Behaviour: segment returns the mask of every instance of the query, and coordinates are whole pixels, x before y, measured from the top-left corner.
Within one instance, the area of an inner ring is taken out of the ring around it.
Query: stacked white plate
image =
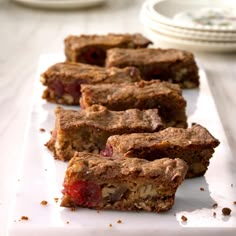
[[[147,36],[157,43],[161,42],[176,47],[186,49],[208,51],[236,51],[236,2],[233,0],[196,0],[148,0],[144,2],[141,11],[140,18],[145,30]]]
[[[81,8],[90,7],[102,4],[106,0],[12,0],[20,4],[26,5],[27,6],[40,8],[53,9],[70,9]]]

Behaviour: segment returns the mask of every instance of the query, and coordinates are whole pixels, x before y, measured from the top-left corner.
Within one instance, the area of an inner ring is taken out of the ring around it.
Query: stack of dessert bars
[[[176,49],[164,49],[149,47],[152,42],[142,35],[138,34],[117,34],[69,36],[64,40],[66,61],[50,66],[41,76],[41,82],[46,87],[42,97],[48,102],[64,105],[55,109],[55,123],[50,140],[45,144],[57,160],[69,161],[64,180],[63,186],[61,206],[68,207],[84,207],[98,209],[110,209],[126,211],[141,210],[155,212],[168,211],[173,205],[177,189],[185,178],[199,177],[205,174],[209,165],[209,161],[219,143],[201,124],[194,124],[188,128],[186,110],[187,103],[182,94],[182,89],[199,89],[199,79],[198,68],[192,53]],[[74,110],[66,109],[66,105],[74,105]]]

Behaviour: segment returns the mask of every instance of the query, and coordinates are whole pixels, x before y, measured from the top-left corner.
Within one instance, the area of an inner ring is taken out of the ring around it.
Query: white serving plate
[[[163,24],[164,24],[180,28],[185,28],[194,30],[209,31],[215,31],[236,32],[236,21],[232,19],[230,20],[229,25],[219,25],[222,20],[222,24],[228,16],[227,14],[231,14],[233,19],[236,15],[235,1],[231,0],[208,0],[210,1],[200,0],[197,1],[193,0],[183,0],[179,1],[173,0],[147,0],[144,4],[151,17],[155,20]],[[193,19],[197,17],[202,18],[207,16],[203,11],[210,10],[215,11],[219,11],[223,16],[221,20],[214,21],[212,20],[210,26],[206,23],[197,24]],[[193,15],[192,17],[188,17],[189,14]],[[230,13],[227,12],[230,11]]]
[[[159,29],[153,30],[154,29],[148,27],[144,27],[145,35],[149,38],[154,42],[155,46],[160,47],[160,46],[171,47],[187,50],[196,51],[217,52],[229,52],[231,53],[236,51],[236,42],[229,42],[213,41],[189,39],[177,37],[172,36],[174,35],[164,33],[160,30]]]
[[[47,103],[41,99],[43,88],[38,80],[41,73],[54,63],[64,60],[62,55],[49,54],[40,56],[39,66],[33,99],[32,109],[24,144],[21,173],[17,183],[17,190],[9,221],[8,230],[9,236],[39,236],[43,235],[58,236],[86,236],[91,235],[106,236],[131,235],[140,236],[147,235],[152,236],[161,235],[202,236],[220,236],[224,234],[228,236],[235,236],[236,224],[236,207],[233,203],[236,199],[236,162],[231,153],[208,85],[206,76],[203,70],[200,71],[201,83],[200,89],[188,90],[184,91],[184,95],[188,102],[187,111],[189,118],[188,123],[197,122],[207,127],[211,133],[221,141],[211,161],[209,169],[204,177],[186,180],[177,191],[174,207],[168,212],[159,214],[155,213],[135,212],[100,211],[85,209],[72,210],[59,207],[60,201],[56,204],[54,197],[61,197],[62,184],[66,163],[54,160],[51,154],[44,145],[48,140],[54,124],[54,109],[57,105]],[[221,212],[223,207],[228,207],[232,209],[231,216],[223,216]],[[183,214],[188,218],[187,222],[180,221]],[[43,206],[39,203],[43,200],[48,201],[48,205]],[[22,216],[30,217],[28,221],[20,220]],[[215,202],[219,204],[215,210],[212,206]],[[47,132],[40,132],[39,128],[45,128]],[[199,191],[202,186],[205,191]],[[213,217],[213,212],[216,212],[216,217]],[[116,222],[122,220],[121,225]]]
[[[14,1],[21,4],[32,7],[42,8],[53,9],[67,9],[82,8],[94,6],[99,5],[105,2],[105,0],[12,0]]]

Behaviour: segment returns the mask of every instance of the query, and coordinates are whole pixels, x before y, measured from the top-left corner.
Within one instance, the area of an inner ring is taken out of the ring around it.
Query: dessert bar
[[[219,145],[219,141],[212,136],[206,128],[196,124],[187,129],[170,127],[159,132],[151,133],[142,133],[140,134],[136,133],[125,135],[115,135],[108,138],[106,148],[101,153],[106,156],[117,158],[120,156],[125,157],[134,157],[146,159],[151,161],[152,160],[159,159],[164,157],[184,159],[189,167],[186,177],[194,177],[204,175],[208,167],[210,158],[211,158],[215,148]]]
[[[108,209],[124,211],[138,211],[142,210],[152,212],[160,212],[169,210],[174,205],[175,193],[178,187],[184,179],[187,169],[186,163],[180,159],[173,159],[165,158],[151,162],[143,159],[133,158],[127,158],[115,160],[111,160],[103,157],[97,154],[81,152],[76,154],[70,161],[67,169],[64,181],[63,198],[62,196],[61,206],[66,207],[80,207],[93,208],[99,210],[104,209]]]
[[[143,79],[147,80],[156,79],[167,81],[179,84],[183,88],[193,88],[199,86],[199,79],[198,68],[195,61],[192,53],[185,51],[174,49],[167,49],[151,48],[132,50],[134,49],[122,49],[116,48],[108,50],[107,54],[106,65],[108,67],[113,67],[113,66],[121,68],[128,66],[134,66],[140,69]]]
[[[185,109],[186,105],[186,102],[182,95],[182,92],[179,85],[163,81],[155,80],[150,81],[142,81],[135,83],[118,84],[81,85],[81,94],[80,104],[82,108],[86,108],[94,104],[99,104],[107,107],[111,110],[118,111],[124,110],[132,108],[137,108],[141,110],[146,109],[158,108],[159,114],[163,120],[165,126],[186,127],[187,125]]]
[[[138,69],[134,67],[129,67],[121,69],[119,68],[108,68],[93,66],[87,64],[77,63],[72,63],[67,62],[63,63],[58,63],[48,68],[41,76],[41,83],[47,87],[43,94],[43,98],[50,102],[54,102],[60,104],[75,105],[79,104],[80,94],[81,96],[80,87],[81,84],[88,84],[111,83],[117,83],[136,82],[141,80],[140,74]]]
[[[154,132],[163,128],[162,122],[158,114],[157,109],[151,109],[142,111],[137,109],[131,109],[124,111],[116,112],[118,111],[109,111],[106,107],[95,105],[83,110],[74,111],[72,110],[66,110],[62,108],[57,108],[55,111],[55,127],[52,133],[51,139],[45,144],[54,154],[55,159],[59,159],[65,161],[71,159],[75,151],[100,152],[105,146],[108,137],[117,134],[147,132]]]
[[[112,48],[143,48],[147,46],[152,43],[149,39],[145,38],[142,34],[137,33],[135,34],[118,34],[96,35],[87,35],[75,36],[71,35],[67,37],[64,41],[65,45],[65,54],[68,61],[86,63],[95,65],[104,66],[106,57],[106,50]]]

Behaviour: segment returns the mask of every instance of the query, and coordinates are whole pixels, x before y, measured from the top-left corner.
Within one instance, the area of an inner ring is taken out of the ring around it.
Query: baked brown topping
[[[85,35],[75,36],[71,35],[66,38],[64,42],[65,44],[65,54],[68,61],[80,62],[95,65],[104,66],[106,57],[106,50],[111,48],[115,48],[119,47],[124,48],[140,48],[147,47],[152,42],[140,34],[108,34],[106,35]]]
[[[100,153],[104,156],[116,158],[123,154],[126,158],[130,157],[134,157],[146,159],[150,161],[164,157],[175,158],[180,158],[186,161],[189,166],[189,169],[186,177],[195,177],[203,175],[206,171],[209,164],[209,160],[214,152],[214,148],[219,145],[219,141],[212,136],[207,129],[199,125],[196,124],[192,127],[187,129],[170,127],[158,132],[150,133],[136,133],[110,136],[107,141],[105,149]],[[199,190],[204,191],[202,187]]]
[[[76,51],[79,50],[84,47],[93,46],[103,46],[107,48],[110,48],[121,45],[126,45],[132,47],[131,43],[133,43],[133,47],[145,47],[150,44],[152,42],[140,34],[139,33],[135,34],[115,34],[109,33],[111,34],[103,35],[85,35],[75,36],[71,35],[66,38],[65,41],[65,45],[71,49]]]
[[[159,114],[168,127],[170,126],[183,127],[187,126],[186,120],[186,116],[185,112],[186,102],[181,93],[181,90],[179,86],[168,82],[162,82],[157,80],[153,81],[142,81],[135,83],[129,83],[117,85],[118,84],[84,85],[81,86],[81,91],[82,95],[80,100],[80,104],[82,108],[86,108],[95,104],[99,104],[108,107],[108,109],[118,111],[134,108],[137,108],[142,110],[149,109],[158,108]]]
[[[176,49],[145,48],[137,49],[114,48],[107,51],[106,66],[109,67],[113,66],[121,68],[128,66],[133,66],[138,67],[142,75],[143,79],[148,80],[155,79],[159,79],[163,81],[166,81],[179,84],[183,88],[194,88],[199,86],[199,81],[198,68],[192,53]]]
[[[142,111],[137,109],[131,109],[124,111],[109,111],[106,107],[98,105],[94,105],[86,109],[77,111],[71,110],[66,110],[60,107],[55,110],[55,113],[58,118],[59,125],[60,129],[64,130],[68,130],[80,127],[81,126],[90,126],[95,127],[99,129],[112,131],[118,128],[128,129],[132,129],[138,127],[141,129],[149,128],[151,132],[151,130],[157,130],[161,129],[162,125],[161,118],[157,115],[158,111],[157,109],[151,109]]]
[[[131,176],[145,176],[146,178],[161,177],[165,179],[179,181],[178,177],[186,173],[187,166],[185,162],[180,159],[173,160],[168,158],[164,158],[150,162],[146,160],[142,159],[134,158],[129,158],[114,160],[115,159],[102,158],[100,155],[83,152],[77,152],[73,158],[69,163],[67,173],[71,176],[74,170],[78,177],[79,176],[87,177],[87,173],[92,173],[93,178],[98,177],[104,179],[114,178],[128,175]],[[146,186],[144,190],[139,190],[145,194],[145,191],[151,192],[151,187]]]
[[[55,113],[56,117],[54,130],[50,139],[45,145],[53,152],[56,159],[60,159],[65,161],[71,159],[75,151],[82,151],[95,152],[97,153],[104,149],[106,144],[107,139],[110,135],[138,132],[154,132],[163,128],[163,124],[161,119],[158,115],[158,110],[156,109],[141,110],[137,109],[130,109],[123,111],[109,111],[106,107],[98,105],[94,105],[84,110],[66,110],[62,108],[56,108]]]
[[[184,147],[191,146],[200,145],[212,147],[216,148],[219,144],[219,141],[211,135],[207,129],[200,125],[197,124],[192,127],[187,129],[170,127],[163,130],[159,132],[151,133],[145,133],[139,134],[135,133],[131,134],[123,134],[122,136],[118,135],[109,137],[108,141],[108,145],[114,146],[118,149],[123,153],[127,152],[133,148],[145,147],[160,146],[166,147],[171,146],[180,146]]]
[[[113,49],[109,49],[107,53],[108,55],[107,64],[112,65],[113,63],[117,64],[122,63],[125,61],[130,61],[135,67],[135,64],[140,65],[147,65],[154,62],[164,62],[166,63],[175,61],[179,61],[183,60],[187,56],[191,58],[194,56],[190,53],[190,52],[173,49],[148,48],[148,49],[144,48],[133,50],[135,49],[129,49],[115,48]]]

